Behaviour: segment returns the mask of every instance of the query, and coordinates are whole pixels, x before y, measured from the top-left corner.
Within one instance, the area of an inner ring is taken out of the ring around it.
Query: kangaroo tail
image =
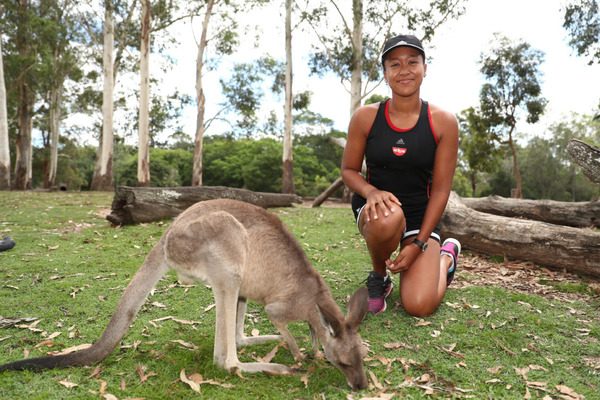
[[[78,352],[61,355],[27,359],[0,365],[0,372],[24,370],[38,370],[90,365],[102,361],[111,353],[127,332],[138,311],[145,302],[148,295],[152,289],[169,268],[164,259],[164,239],[161,239],[148,255],[145,260],[132,279],[121,298],[115,311],[107,327],[100,338],[89,348]]]

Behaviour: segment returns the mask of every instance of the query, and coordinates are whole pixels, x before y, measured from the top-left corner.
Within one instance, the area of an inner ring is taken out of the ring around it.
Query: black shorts
[[[402,240],[408,238],[417,236],[419,232],[425,214],[426,204],[425,205],[409,206],[410,207],[402,206],[406,221],[406,227],[403,233]],[[361,212],[366,204],[366,199],[355,193],[352,198],[352,208],[355,218],[358,227]],[[438,223],[431,234],[430,237],[441,243],[439,224]]]

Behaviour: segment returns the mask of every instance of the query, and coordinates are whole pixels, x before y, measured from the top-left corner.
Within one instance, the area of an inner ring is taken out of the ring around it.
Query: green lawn
[[[432,316],[420,319],[408,316],[399,305],[397,291],[388,298],[388,311],[377,316],[367,315],[360,332],[370,351],[365,363],[372,387],[357,393],[350,390],[342,373],[326,362],[308,359],[300,366],[307,374],[289,377],[226,373],[212,364],[215,313],[211,291],[201,283],[192,287],[177,285],[175,273],[170,273],[158,284],[119,347],[106,360],[93,367],[41,372],[13,372],[0,374],[0,399],[133,399],[202,398],[213,399],[344,399],[375,398],[578,399],[600,399],[600,297],[585,281],[564,283],[548,280],[543,270],[534,266],[528,273],[541,278],[535,284],[558,295],[532,294],[498,284],[470,284],[481,279],[480,273],[460,270],[440,309]],[[115,228],[104,219],[112,201],[112,193],[66,193],[0,192],[0,235],[9,235],[18,243],[14,249],[0,253],[0,322],[12,317],[25,319],[0,330],[0,363],[38,356],[95,341],[100,336],[129,280],[171,221]],[[348,208],[293,208],[272,210],[291,228],[344,311],[347,299],[365,279],[370,268],[368,255]],[[276,333],[259,304],[249,303],[246,332]],[[241,361],[267,355],[277,344],[273,343],[239,349]],[[288,350],[281,345],[273,361],[290,365],[295,363]],[[182,370],[200,383],[200,395],[179,378]],[[291,326],[293,335],[308,339],[308,327],[302,322]],[[309,340],[299,340],[302,347],[310,348]],[[464,254],[463,261],[473,260],[474,255]]]

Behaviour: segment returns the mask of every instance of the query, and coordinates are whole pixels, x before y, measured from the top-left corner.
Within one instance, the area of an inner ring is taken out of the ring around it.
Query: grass
[[[115,398],[176,399],[197,396],[208,399],[356,399],[365,397],[394,398],[491,398],[495,399],[560,398],[568,394],[600,399],[600,301],[597,295],[588,296],[589,301],[562,302],[488,285],[451,288],[436,314],[420,320],[406,315],[399,304],[397,291],[388,300],[388,311],[378,316],[367,315],[360,332],[370,351],[365,363],[372,384],[369,389],[356,393],[347,388],[344,375],[325,361],[308,360],[301,363],[306,375],[287,377],[227,373],[212,365],[215,313],[211,291],[200,283],[192,287],[178,285],[174,273],[169,273],[157,286],[118,348],[98,366],[41,372],[13,372],[0,374],[0,399],[80,399]],[[0,363],[37,356],[93,341],[101,335],[129,279],[168,226],[169,221],[118,228],[111,227],[102,215],[111,205],[112,193],[56,193],[0,192],[0,235],[10,234],[18,246],[0,254],[0,316],[7,318],[39,318],[0,330]],[[291,208],[274,210],[299,240],[317,270],[322,274],[343,310],[349,295],[361,285],[369,269],[369,256],[347,208]],[[249,303],[246,332],[275,333],[260,304]],[[240,349],[241,361],[264,356],[275,347],[274,343]],[[203,375],[199,395],[179,379],[182,370]],[[552,284],[552,289],[568,292],[589,292],[584,284]],[[291,365],[295,362],[287,349],[281,347],[272,361]],[[309,338],[307,324],[294,323],[291,328],[293,335]],[[459,270],[456,280],[469,279],[468,273]],[[309,348],[309,341],[301,341],[301,346]]]

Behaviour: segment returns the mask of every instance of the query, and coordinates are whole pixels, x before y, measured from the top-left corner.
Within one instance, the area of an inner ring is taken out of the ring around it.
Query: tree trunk
[[[4,75],[2,52],[2,41],[1,30],[0,33],[0,190],[10,190],[10,171],[11,167],[9,142],[8,123],[7,111],[6,90]],[[0,8],[0,17],[3,11]]]
[[[509,134],[509,144],[513,157],[513,165],[516,181],[517,188],[515,197],[522,200],[522,185],[521,176],[518,164],[518,159],[512,136],[514,130],[515,124],[513,121]]]
[[[293,135],[292,130],[293,122],[292,115],[293,95],[292,84],[293,80],[292,67],[292,30],[291,26],[292,0],[286,0],[285,39],[286,68],[285,81],[284,130],[282,164],[283,162],[282,193],[294,194],[295,190],[293,168]]]
[[[150,0],[141,0],[142,6],[142,14],[140,44],[140,87],[139,110],[139,117],[138,126],[139,130],[138,157],[138,179],[137,186],[143,187],[150,186],[149,151],[149,68],[151,21],[151,9]]]
[[[195,139],[192,178],[192,186],[202,186],[203,162],[203,137],[205,130],[205,96],[203,90],[203,83],[202,76],[204,65],[204,56],[207,45],[207,35],[210,19],[215,1],[209,0],[207,3],[202,29],[201,37],[198,46],[196,72],[196,89],[197,111],[197,118]]]
[[[516,218],[522,218],[550,223],[552,224],[576,227],[593,227],[600,228],[600,200],[589,202],[562,202],[550,200],[529,200],[506,198],[493,195],[482,198],[461,198],[462,202],[467,206],[477,211],[502,216]]]
[[[114,13],[110,1],[105,1],[105,10],[103,52],[103,95],[102,112],[103,120],[101,137],[99,143],[91,186],[91,190],[98,191],[110,191],[114,190],[113,165],[113,121],[114,107],[113,103],[115,74],[113,61],[114,41]]]
[[[363,95],[362,90],[362,82],[363,66],[362,61],[363,53],[362,49],[363,31],[363,0],[352,0],[353,18],[353,27],[351,40],[352,54],[351,81],[350,95],[351,97],[350,116],[360,107]]]
[[[277,207],[288,207],[296,203],[302,203],[302,198],[297,195],[254,192],[248,190],[225,187],[178,187],[170,188],[130,187],[122,186],[117,188],[112,205],[112,211],[105,219],[116,225],[125,225],[149,222],[173,218],[192,205],[200,201],[221,198],[226,198],[240,200],[266,208]]]
[[[564,269],[570,272],[600,278],[600,233],[592,230],[550,224],[537,221],[524,220],[493,215],[476,211],[466,206],[455,192],[452,192],[445,211],[440,223],[441,232],[444,237],[454,237],[460,241],[464,249],[471,250],[491,255],[502,255],[512,258],[531,262],[551,268]]]
[[[13,179],[12,188],[16,190],[27,190],[31,189],[32,163],[32,113],[34,101],[34,95],[31,91],[27,82],[26,71],[29,66],[21,65],[22,72],[17,80],[16,85],[19,91],[19,95],[17,109],[17,117],[18,133],[16,143],[16,148],[15,169]],[[17,33],[17,50],[22,60],[29,60],[29,40],[27,36],[27,20],[25,16],[27,12],[28,4],[27,0],[19,0],[19,16],[25,20],[18,24]]]
[[[576,139],[570,139],[567,149],[572,158],[581,168],[586,179],[593,183],[600,184],[600,148],[588,144]]]
[[[50,127],[50,160],[49,169],[47,177],[47,188],[55,187],[56,181],[58,158],[58,152],[60,132],[60,125],[62,101],[62,93],[64,80],[60,79],[62,75],[58,72],[55,72],[55,76],[60,83],[51,89],[50,98]],[[54,62],[58,63],[58,58],[56,57]]]

